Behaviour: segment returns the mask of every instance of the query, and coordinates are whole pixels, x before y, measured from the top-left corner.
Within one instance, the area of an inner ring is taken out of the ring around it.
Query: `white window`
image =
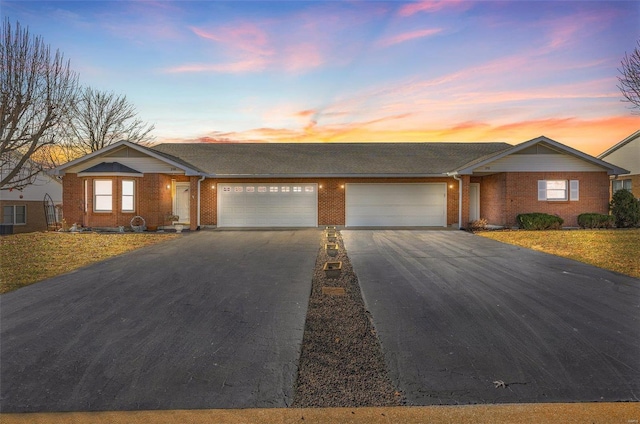
[[[3,207],[3,213],[2,224],[22,225],[26,224],[26,205],[18,206],[10,205]]]
[[[624,189],[631,191],[632,191],[632,180],[630,179],[625,179],[621,180],[614,180],[612,181],[612,185],[613,191],[614,193],[619,190]]]
[[[538,180],[538,200],[545,201],[543,200],[552,201],[564,201],[568,200],[575,201],[579,200],[579,180],[573,180],[569,181],[565,180]]]
[[[281,187],[281,192],[290,192],[290,187],[286,186],[282,186],[284,187]]]
[[[294,186],[293,188],[293,192],[299,193],[302,192],[302,187],[298,186]]]
[[[135,186],[133,180],[122,180],[122,212],[130,212],[134,211],[134,200],[135,196],[134,191]]]
[[[270,188],[269,186],[269,192],[278,192],[278,187],[271,186]]]
[[[258,187],[258,192],[263,193],[267,191],[265,186],[262,186]]]
[[[251,193],[255,192],[255,187],[249,186],[251,187],[246,187],[246,192]]]
[[[305,186],[305,192],[310,193],[308,192],[312,192],[314,191],[314,187],[312,186]]]
[[[112,211],[112,180],[94,180],[94,211],[108,212]]]
[[[239,186],[235,186],[237,187],[234,187],[234,192],[238,193],[239,192],[243,192],[243,187]]]

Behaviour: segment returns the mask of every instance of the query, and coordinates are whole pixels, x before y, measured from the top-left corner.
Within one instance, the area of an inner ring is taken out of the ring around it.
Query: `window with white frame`
[[[133,180],[122,180],[122,212],[134,212],[135,196],[135,185]]]
[[[538,180],[538,200],[543,201],[567,201],[565,200],[575,201],[579,200],[579,180]]]
[[[19,206],[15,205],[7,205],[3,207],[3,214],[2,223],[5,224],[22,225],[26,224],[26,206],[22,205]]]
[[[103,212],[112,212],[112,180],[94,180],[94,211]]]
[[[632,191],[632,180],[630,179],[623,179],[621,180],[613,180],[612,183],[612,188],[614,193],[619,190],[624,189],[631,191]]]

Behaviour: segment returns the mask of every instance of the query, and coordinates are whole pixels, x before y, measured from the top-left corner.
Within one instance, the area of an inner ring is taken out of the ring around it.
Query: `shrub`
[[[615,217],[611,215],[607,215],[595,213],[583,213],[578,216],[578,225],[582,228],[610,228],[614,226],[615,221]]]
[[[620,228],[625,228],[637,226],[640,226],[640,201],[634,198],[633,194],[628,190],[622,189],[615,192],[610,203],[610,207],[612,214],[615,218],[615,225]]]
[[[528,230],[536,230],[559,229],[562,227],[564,220],[558,216],[541,213],[529,213],[527,214],[519,214],[516,218],[520,228]]]

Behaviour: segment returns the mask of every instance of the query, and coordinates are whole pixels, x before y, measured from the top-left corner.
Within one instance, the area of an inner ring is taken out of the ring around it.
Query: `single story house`
[[[33,182],[22,189],[0,190],[0,208],[2,212],[2,218],[0,232],[5,233],[22,233],[40,231],[51,229],[48,225],[46,214],[53,212],[53,216],[49,216],[50,221],[60,221],[62,210],[62,182],[44,172],[39,172]],[[53,211],[45,212],[45,195],[49,195],[54,207]]]
[[[598,156],[598,158],[629,170],[629,173],[624,175],[611,175],[611,193],[623,188],[631,191],[636,198],[640,198],[640,129],[610,148]]]
[[[560,215],[568,226],[577,226],[577,216],[584,212],[608,213],[609,176],[625,174],[626,170],[544,137],[539,137],[514,146],[506,143],[297,143],[279,144],[257,143],[220,144],[206,143],[170,143],[147,147],[122,141],[58,167],[54,172],[63,178],[64,213],[67,222],[89,227],[127,226],[135,215],[143,217],[148,228],[165,227],[179,223],[193,230],[202,227],[312,227],[330,225],[353,227],[400,227],[404,226],[465,227],[472,221],[483,217],[493,225],[514,226],[519,213],[542,212]]]

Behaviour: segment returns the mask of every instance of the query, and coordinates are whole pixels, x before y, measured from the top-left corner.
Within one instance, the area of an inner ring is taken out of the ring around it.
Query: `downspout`
[[[458,181],[459,185],[459,209],[458,228],[461,229],[462,219],[462,179],[457,175],[459,174],[452,174],[453,178]]]
[[[201,222],[201,183],[205,178],[204,174],[198,181],[197,190],[197,230],[201,229],[200,228]]]

